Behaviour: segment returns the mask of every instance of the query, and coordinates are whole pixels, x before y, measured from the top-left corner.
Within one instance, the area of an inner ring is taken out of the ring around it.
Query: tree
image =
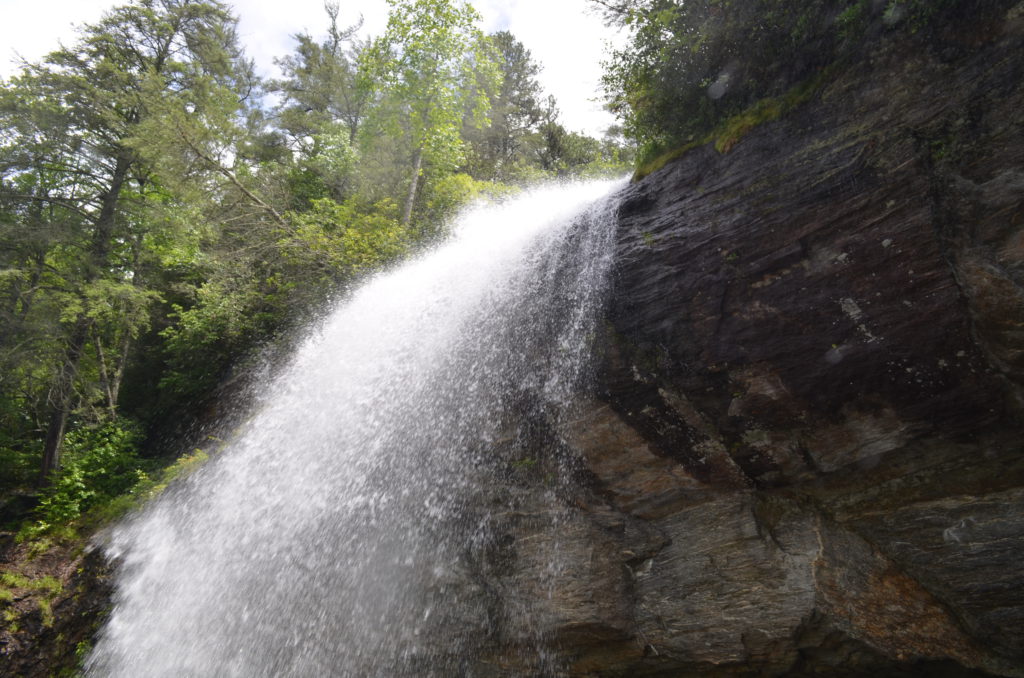
[[[468,125],[463,135],[471,142],[475,156],[470,167],[479,178],[499,178],[505,181],[513,176],[515,166],[524,159],[524,145],[530,134],[542,120],[541,91],[536,79],[541,67],[532,59],[530,51],[509,32],[501,31],[488,36],[498,57],[498,63],[502,76],[500,89],[492,99],[489,125],[480,131]]]
[[[272,81],[268,89],[281,93],[282,101],[279,107],[279,127],[290,134],[298,146],[304,145],[306,139],[324,131],[326,127],[341,123],[347,132],[349,144],[354,146],[369,99],[369,90],[359,71],[359,60],[368,43],[354,37],[362,24],[362,19],[342,30],[338,25],[339,7],[336,2],[326,2],[325,7],[329,20],[327,38],[318,43],[308,34],[298,34],[293,37],[298,43],[294,54],[275,60],[285,76],[281,79]]]
[[[705,135],[723,118],[738,112],[763,97],[779,95],[835,58],[835,47],[842,39],[838,15],[848,6],[863,4],[860,0],[755,0],[743,3],[723,3],[710,0],[590,0],[603,7],[607,19],[630,28],[631,44],[615,52],[606,66],[604,81],[609,107],[623,119],[626,135],[640,142],[641,154],[648,157],[668,148]]]
[[[369,43],[354,37],[362,24],[362,19],[345,29],[338,26],[339,5],[328,1],[324,6],[330,21],[326,38],[319,42],[306,33],[293,36],[297,43],[294,53],[276,60],[285,77],[269,83],[269,90],[280,93],[281,100],[275,111],[275,126],[283,132],[295,160],[289,174],[294,200],[292,208],[308,209],[314,200],[325,197],[343,201],[351,193],[356,159],[356,140],[370,100],[371,89],[359,67],[360,56]]]
[[[765,98],[788,97],[791,105],[812,90],[827,68],[857,58],[878,36],[890,31],[906,31],[919,40],[927,40],[933,26],[949,25],[959,16],[996,11],[998,4],[956,0],[750,0],[743,2],[724,0],[590,0],[602,8],[608,21],[627,27],[631,34],[630,44],[612,54],[603,81],[609,107],[622,119],[626,135],[639,143],[641,160],[648,160],[659,153],[705,138],[720,122],[750,109]]]
[[[13,219],[24,226],[46,217],[55,234],[45,243],[44,272],[58,279],[51,296],[61,304],[59,346],[50,368],[42,468],[44,478],[59,466],[61,443],[75,399],[76,382],[90,346],[96,359],[95,370],[110,411],[115,411],[117,386],[127,355],[123,336],[116,342],[118,368],[112,369],[112,326],[118,325],[130,337],[138,332],[156,292],[146,289],[141,264],[149,235],[144,203],[159,186],[150,165],[133,145],[140,126],[157,113],[164,97],[189,97],[196,105],[200,121],[208,103],[204,93],[218,88],[240,91],[248,74],[241,61],[234,33],[235,20],[224,5],[216,0],[140,0],[111,10],[97,24],[84,26],[78,43],[49,54],[43,63],[28,66],[0,93],[0,139],[4,140],[2,198]],[[19,291],[18,307],[22,313],[35,301]],[[27,291],[34,276],[30,267],[20,289]]]
[[[544,171],[559,175],[574,173],[584,166],[599,159],[601,155],[601,144],[598,140],[588,136],[567,130],[558,120],[560,115],[553,96],[549,96],[544,103],[543,118],[536,135],[535,148],[536,161]]]
[[[390,11],[388,25],[384,35],[372,44],[363,61],[365,71],[379,89],[374,115],[375,133],[407,136],[412,153],[407,192],[403,204],[401,224],[409,225],[424,162],[452,171],[464,158],[463,141],[460,134],[467,110],[472,126],[486,125],[491,95],[500,82],[500,72],[480,31],[475,26],[480,14],[463,0],[388,0]]]

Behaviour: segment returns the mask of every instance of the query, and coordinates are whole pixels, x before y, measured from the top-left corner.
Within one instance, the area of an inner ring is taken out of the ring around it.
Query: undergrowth
[[[156,498],[173,482],[192,473],[208,460],[207,452],[197,449],[162,468],[155,467],[154,462],[140,460],[134,452],[138,437],[124,429],[108,426],[69,436],[65,466],[46,490],[32,517],[23,523],[15,538],[21,547],[8,553],[4,570],[0,571],[0,633],[15,634],[33,628],[33,623],[49,629],[55,622],[54,604],[68,595],[77,597],[79,590],[64,590],[70,580],[66,564],[84,551],[87,541],[95,531]],[[83,646],[88,651],[88,643],[79,643],[76,653],[80,665]],[[75,668],[57,675],[79,675]]]
[[[24,525],[18,532],[18,542],[29,542],[29,556],[37,555],[47,550],[54,541],[73,539],[83,532],[88,533],[123,516],[158,496],[176,479],[190,474],[208,460],[208,453],[196,448],[192,453],[182,456],[166,467],[146,471],[141,463],[137,465],[126,463],[107,476],[95,477],[78,467],[65,468],[55,483],[44,491],[44,497],[36,511],[36,519]],[[130,478],[130,484],[124,481]]]
[[[762,124],[776,120],[808,101],[829,79],[835,71],[835,66],[823,69],[815,76],[798,84],[781,96],[761,99],[745,110],[722,121],[706,136],[662,154],[637,169],[632,180],[638,180],[658,170],[696,148],[713,142],[716,150],[723,154],[727,153],[749,132]]]

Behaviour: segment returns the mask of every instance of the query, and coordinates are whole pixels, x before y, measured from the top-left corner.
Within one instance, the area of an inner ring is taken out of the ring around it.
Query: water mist
[[[492,512],[504,510],[497,488],[519,469],[539,463],[532,436],[565,413],[586,381],[589,355],[610,262],[613,233],[611,181],[539,189],[503,204],[469,211],[460,220],[450,241],[394,270],[370,280],[323,319],[276,378],[265,386],[258,406],[230,443],[209,464],[114,531],[107,549],[118,562],[114,608],[86,665],[87,676],[146,676],[448,676],[482,674],[476,661],[501,626],[505,637],[517,637],[535,667],[543,667],[543,625],[529,598],[505,602],[481,574],[480,562],[496,549]],[[567,475],[549,460],[544,474],[534,474],[540,492],[557,492]],[[538,600],[558,577],[557,539],[550,544],[550,580],[535,583]]]

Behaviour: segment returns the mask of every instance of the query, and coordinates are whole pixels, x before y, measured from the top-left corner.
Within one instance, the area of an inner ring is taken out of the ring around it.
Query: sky
[[[597,136],[616,121],[601,107],[600,76],[607,43],[622,41],[622,37],[605,26],[588,0],[471,0],[483,17],[482,29],[487,33],[507,29],[530,50],[535,61],[543,65],[539,80],[546,93],[555,94],[565,127]],[[120,3],[112,0],[0,0],[0,76],[6,78],[17,71],[16,57],[20,56],[30,61],[38,60],[62,42],[70,45],[76,38],[74,26],[98,20],[105,9]],[[272,58],[290,53],[294,45],[291,35],[306,31],[318,38],[325,33],[327,19],[322,0],[228,0],[240,20],[239,34],[249,56],[254,59],[261,74],[269,77],[277,74]],[[375,36],[383,32],[387,18],[386,0],[341,0],[339,23],[346,26],[356,22],[361,13],[364,19],[363,35]]]

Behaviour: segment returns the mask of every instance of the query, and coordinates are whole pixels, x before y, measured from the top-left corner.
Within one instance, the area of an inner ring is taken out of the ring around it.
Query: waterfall
[[[570,474],[567,461],[542,457],[544,427],[566,414],[585,379],[611,256],[615,182],[589,182],[537,189],[501,205],[471,209],[460,218],[449,241],[398,268],[370,279],[312,329],[287,366],[264,387],[257,407],[227,446],[204,467],[113,532],[106,549],[118,563],[114,607],[85,666],[88,676],[239,676],[475,676],[474,661],[498,633],[522,639],[524,651],[543,655],[543,626],[528,601],[503,602],[481,574],[481,564],[497,546],[491,513],[504,509],[500,488],[537,464],[536,491],[557,493]],[[555,543],[549,568],[559,568]]]

